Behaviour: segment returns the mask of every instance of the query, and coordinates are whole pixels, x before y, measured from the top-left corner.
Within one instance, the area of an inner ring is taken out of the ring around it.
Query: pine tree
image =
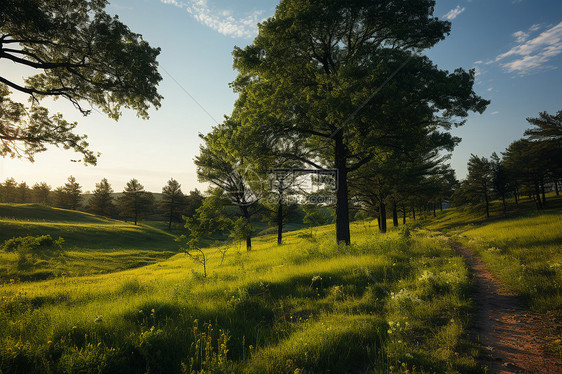
[[[110,195],[114,192],[106,178],[103,178],[100,182],[96,184],[96,188],[93,192],[93,195],[89,203],[89,210],[97,214],[108,216],[112,215],[114,210],[113,197]]]
[[[152,194],[144,190],[144,188],[137,179],[131,179],[126,185],[122,195],[118,198],[118,203],[120,210],[120,214],[125,217],[130,217],[134,219],[134,224],[137,225],[138,221],[151,211],[154,203],[154,198]]]

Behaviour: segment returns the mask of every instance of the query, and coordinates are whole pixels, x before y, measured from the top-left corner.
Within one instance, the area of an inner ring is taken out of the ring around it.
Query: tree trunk
[[[504,216],[506,213],[506,203],[505,194],[502,194],[502,198],[503,210]]]
[[[337,181],[336,202],[336,239],[338,244],[343,242],[348,246],[350,242],[349,213],[348,194],[346,155],[345,147],[343,141],[343,131],[338,131],[335,136],[335,166],[338,171]]]
[[[169,219],[168,226],[168,231],[171,231],[171,227],[173,214],[173,202],[170,204],[172,204],[171,206]]]
[[[486,208],[486,217],[488,218],[490,217],[489,210],[489,199],[487,189],[487,187],[484,188],[484,193]]]
[[[381,203],[380,212],[380,221],[381,225],[380,229],[382,233],[386,232],[386,205],[383,203]]]
[[[556,196],[559,196],[559,193],[558,180],[555,179],[554,182],[554,184]]]
[[[441,213],[443,210],[443,205],[442,198],[439,198],[439,206]]]
[[[540,210],[542,209],[541,199],[540,195],[539,184],[538,182],[535,182],[535,197],[536,201],[537,209]]]
[[[247,220],[248,224],[250,224],[250,215],[247,207],[245,206],[240,206],[241,209],[246,220]],[[251,239],[251,235],[248,235],[246,239],[246,248],[248,252],[251,251],[252,243]]]
[[[545,183],[543,178],[541,178],[541,186],[542,202],[543,208],[546,204],[546,200],[545,187]]]
[[[433,216],[436,217],[436,204],[437,203],[433,202]]]
[[[406,223],[406,209],[404,204],[402,204],[403,221],[403,225],[407,224]]]
[[[413,219],[415,222],[416,218],[415,205],[413,204],[412,205],[412,209]]]
[[[281,245],[282,243],[283,220],[283,213],[282,208],[283,210],[283,204],[282,191],[280,188],[280,195],[278,203],[277,221],[278,227],[278,237],[277,239],[278,245]]]
[[[398,227],[399,223],[398,222],[398,216],[397,205],[395,201],[393,201],[393,225],[394,227]]]

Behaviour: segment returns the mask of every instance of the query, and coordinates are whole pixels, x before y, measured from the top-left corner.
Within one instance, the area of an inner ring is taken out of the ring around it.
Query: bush
[[[44,235],[35,237],[33,236],[20,237],[16,237],[6,240],[3,245],[2,249],[8,252],[37,252],[45,250],[62,249],[65,240],[61,237],[55,240],[49,235]]]

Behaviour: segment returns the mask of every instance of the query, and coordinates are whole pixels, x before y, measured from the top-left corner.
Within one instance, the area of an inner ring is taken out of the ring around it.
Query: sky
[[[274,14],[277,0],[109,0],[108,13],[117,15],[133,31],[140,34],[153,46],[162,50],[158,59],[162,78],[158,91],[164,96],[160,110],[150,110],[150,120],[138,119],[134,112],[125,110],[118,123],[95,111],[85,118],[69,103],[62,100],[42,102],[52,111],[62,113],[67,120],[78,122],[78,133],[87,134],[92,149],[101,153],[97,167],[70,162],[78,156],[73,152],[53,148],[36,155],[34,164],[24,160],[0,159],[0,182],[10,177],[30,184],[45,181],[54,188],[64,184],[69,175],[73,175],[86,191],[92,191],[102,178],[107,178],[116,192],[121,191],[129,179],[136,178],[150,191],[158,193],[170,178],[178,180],[185,192],[195,188],[204,190],[206,185],[198,183],[193,159],[199,152],[200,139],[197,135],[206,133],[232,111],[236,96],[229,86],[237,74],[232,68],[232,51],[235,46],[243,47],[251,43],[257,32],[257,23]],[[464,126],[453,130],[454,135],[462,138],[450,161],[459,178],[466,176],[466,164],[471,153],[488,157],[493,152],[501,152],[512,142],[520,138],[529,126],[526,119],[545,111],[553,114],[562,109],[562,0],[437,0],[434,15],[452,22],[451,35],[425,53],[442,69],[452,71],[459,67],[476,70],[477,80],[474,88],[477,94],[492,101],[484,114],[470,114]],[[0,74],[19,81],[31,72],[0,59]],[[25,102],[26,96],[15,94],[14,98]]]

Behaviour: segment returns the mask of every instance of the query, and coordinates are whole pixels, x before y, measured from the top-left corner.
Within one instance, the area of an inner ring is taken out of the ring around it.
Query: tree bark
[[[338,131],[334,137],[335,143],[335,166],[338,171],[338,176],[336,196],[336,239],[338,244],[343,242],[347,245],[350,245],[349,212],[348,194],[347,173],[347,160],[345,148],[343,141],[343,131]]]
[[[545,186],[544,178],[541,178],[541,186],[542,202],[543,208],[546,204],[546,201]]]
[[[398,227],[398,218],[397,205],[395,201],[393,201],[393,225],[394,227]]]
[[[406,209],[404,204],[402,204],[403,221],[403,225],[407,224],[406,223]]]
[[[416,218],[415,205],[413,204],[412,205],[412,209],[413,219],[415,222]]]
[[[278,227],[278,236],[277,241],[278,245],[281,245],[282,243],[283,220],[283,210],[282,212],[283,206],[282,189],[280,189],[280,195],[278,203],[277,221]]]
[[[170,215],[169,218],[168,227],[168,231],[171,231],[171,227],[173,214],[173,200],[171,203]]]
[[[386,233],[387,229],[386,214],[386,208],[385,204],[381,202],[380,205],[380,230],[382,233]]]
[[[433,216],[436,217],[436,204],[437,203],[433,202]]]
[[[248,224],[250,224],[250,215],[247,207],[246,206],[242,206],[240,207],[246,220],[247,220]],[[246,248],[248,252],[251,251],[252,243],[251,239],[251,235],[248,235],[246,239]]]
[[[556,196],[559,196],[559,193],[558,180],[555,179],[554,182],[554,184]]]

